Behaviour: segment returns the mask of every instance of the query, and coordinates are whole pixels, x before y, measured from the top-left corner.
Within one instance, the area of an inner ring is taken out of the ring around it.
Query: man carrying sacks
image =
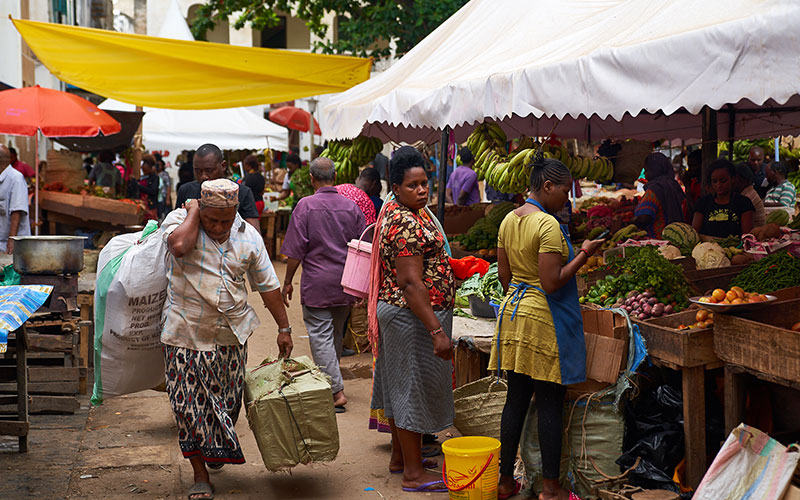
[[[194,484],[188,492],[190,499],[211,499],[214,491],[205,465],[217,469],[223,465],[244,463],[244,457],[234,428],[242,403],[248,338],[260,324],[255,312],[247,302],[248,292],[245,277],[247,275],[279,327],[277,342],[280,355],[287,358],[293,349],[290,328],[278,281],[259,232],[238,215],[238,185],[224,178],[202,182],[200,200],[187,200],[186,208],[173,211],[163,221],[162,230],[169,249],[167,272],[169,282],[163,316],[164,324],[161,339],[165,346],[166,388],[177,423],[179,442],[184,457],[189,459],[194,471]]]

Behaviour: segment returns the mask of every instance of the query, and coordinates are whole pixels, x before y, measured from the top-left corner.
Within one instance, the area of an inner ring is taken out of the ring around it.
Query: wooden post
[[[444,210],[446,194],[445,193],[447,181],[447,169],[448,151],[450,126],[445,126],[443,130],[440,143],[441,147],[439,171],[438,175],[439,181],[438,188],[437,211],[437,216],[441,224],[444,225]]]
[[[726,364],[724,370],[724,418],[725,434],[728,435],[737,426],[744,421],[742,417],[745,399],[744,382],[744,374],[740,373],[731,366]]]
[[[686,479],[689,486],[696,489],[706,471],[706,442],[705,419],[705,369],[703,365],[695,367],[682,369],[683,409],[685,440]]]
[[[27,335],[24,323],[16,332],[16,341],[17,375],[18,421],[28,424],[28,400],[27,377],[27,361],[26,357],[27,345]],[[28,438],[27,433],[18,437],[19,443],[19,453],[26,453],[28,450]]]
[[[708,170],[711,163],[717,159],[717,142],[718,138],[717,127],[717,111],[712,109],[704,105],[702,112],[702,160],[701,181],[704,187],[708,174]]]

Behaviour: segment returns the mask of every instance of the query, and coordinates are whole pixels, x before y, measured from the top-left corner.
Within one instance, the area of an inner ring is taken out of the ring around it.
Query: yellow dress
[[[489,370],[497,370],[498,343],[497,338],[497,328],[501,329],[499,337],[500,369],[527,375],[537,380],[561,383],[561,375],[558,346],[553,318],[545,296],[538,290],[528,289],[519,303],[512,322],[513,304],[508,305],[495,331],[489,365]],[[498,237],[498,248],[503,248],[508,258],[512,274],[511,283],[524,283],[541,288],[538,269],[538,253],[562,253],[562,265],[567,262],[569,252],[558,222],[551,215],[538,211],[520,217],[513,212],[507,214],[500,227]],[[514,290],[510,288],[501,305],[501,312]]]

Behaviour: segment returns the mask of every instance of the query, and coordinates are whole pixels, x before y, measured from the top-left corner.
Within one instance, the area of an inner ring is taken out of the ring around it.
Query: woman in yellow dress
[[[502,500],[517,494],[522,487],[514,480],[513,470],[522,429],[532,396],[536,395],[536,406],[544,485],[540,500],[571,500],[578,497],[559,486],[563,400],[567,385],[585,381],[585,344],[575,276],[577,271],[602,244],[602,240],[585,241],[577,254],[573,252],[567,229],[553,216],[567,203],[572,181],[571,174],[565,165],[558,160],[546,159],[534,162],[530,184],[530,195],[525,204],[507,215],[500,227],[498,239],[498,274],[506,293],[498,320],[497,337],[493,343],[489,369],[506,370],[508,378],[508,392],[501,422],[501,441],[500,476],[498,498]]]

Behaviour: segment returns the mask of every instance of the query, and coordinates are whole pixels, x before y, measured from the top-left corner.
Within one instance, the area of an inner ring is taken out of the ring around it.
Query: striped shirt
[[[280,288],[280,283],[271,263],[260,234],[237,214],[228,240],[221,244],[209,237],[201,227],[194,250],[179,259],[169,253],[167,274],[169,281],[166,300],[162,317],[164,323],[161,339],[164,344],[204,351],[214,350],[217,345],[244,344],[260,323],[254,310],[247,302],[248,292],[244,276],[248,275],[252,286],[259,292],[267,292]],[[168,215],[161,226],[164,240],[186,219],[186,209],[177,209]]]
[[[786,180],[783,183],[770,189],[767,194],[764,200],[765,203],[776,203],[788,207],[794,208],[796,201],[796,190],[794,185],[790,181]]]

